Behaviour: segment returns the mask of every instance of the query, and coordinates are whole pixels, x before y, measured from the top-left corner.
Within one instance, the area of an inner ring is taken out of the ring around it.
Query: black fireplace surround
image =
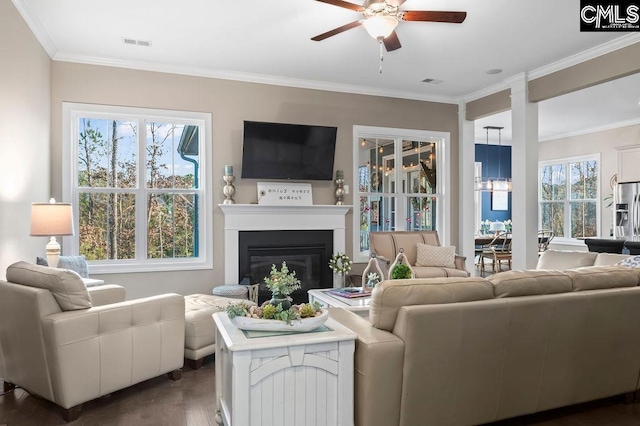
[[[301,289],[297,290],[291,295],[295,304],[308,301],[307,290],[315,288],[329,288],[333,286],[333,272],[328,266],[333,250],[333,230],[277,230],[275,231],[239,231],[239,276],[242,283],[260,283],[258,300],[260,304],[271,297],[271,293],[264,283],[264,278],[268,277],[273,264],[280,270],[283,260],[287,263],[289,270],[296,272],[296,276],[301,282]]]

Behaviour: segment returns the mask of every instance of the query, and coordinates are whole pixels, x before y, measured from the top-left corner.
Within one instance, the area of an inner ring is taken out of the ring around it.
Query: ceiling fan
[[[316,36],[310,40],[319,41],[362,25],[372,37],[384,44],[387,51],[392,51],[402,47],[395,30],[399,21],[443,22],[448,23],[462,23],[466,17],[466,12],[442,11],[403,11],[398,8],[407,0],[365,0],[363,6],[341,0],[316,0],[321,2],[345,8],[361,13],[365,18],[352,22]]]

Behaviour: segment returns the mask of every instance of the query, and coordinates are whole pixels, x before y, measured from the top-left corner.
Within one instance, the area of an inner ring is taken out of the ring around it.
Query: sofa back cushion
[[[488,279],[493,286],[495,297],[513,297],[539,295],[551,294],[569,292],[573,291],[572,281],[571,276],[560,271],[548,270],[526,270],[524,271],[509,271],[492,275]]]
[[[417,258],[417,247],[418,243],[434,246],[440,246],[440,242],[438,236],[437,231],[398,231],[394,232],[370,232],[370,250],[378,256],[382,256],[391,261],[393,261],[400,249],[404,249],[404,252],[410,264],[415,265]]]
[[[580,268],[563,271],[572,278],[573,290],[575,291],[596,290],[603,289],[638,286],[639,276],[636,270],[619,266],[598,266],[600,267]]]
[[[631,257],[631,255],[612,253],[598,253],[595,261],[593,266],[605,266],[618,264],[620,262]]]
[[[598,253],[592,252],[572,251],[550,250],[546,250],[539,257],[536,269],[562,270],[589,266],[593,266]]]
[[[14,283],[37,288],[46,289],[51,292],[63,311],[83,309],[92,307],[92,302],[86,287],[81,278],[76,272],[64,269],[52,268],[32,264],[25,262],[18,262],[11,265],[7,268],[6,275],[7,281]]]
[[[486,279],[478,277],[444,277],[440,278],[408,279],[404,280],[390,280],[379,283],[373,290],[370,305],[370,321],[374,327],[388,331],[392,331],[395,324],[397,313],[402,306],[433,304],[442,304],[490,299],[494,298],[492,285]]]

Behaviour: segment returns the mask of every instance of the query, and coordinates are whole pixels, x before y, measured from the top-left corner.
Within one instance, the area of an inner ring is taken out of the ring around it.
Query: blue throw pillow
[[[57,268],[71,270],[76,272],[83,278],[88,278],[88,266],[84,255],[78,256],[60,256]],[[49,266],[46,258],[37,257],[37,265],[45,266]]]
[[[619,265],[631,268],[640,268],[640,255],[636,255],[622,260],[622,261],[618,262],[618,266]]]

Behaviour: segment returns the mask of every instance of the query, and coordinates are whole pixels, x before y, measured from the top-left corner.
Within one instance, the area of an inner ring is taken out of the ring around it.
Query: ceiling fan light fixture
[[[371,37],[377,40],[383,39],[389,36],[394,30],[398,24],[398,19],[392,16],[376,15],[362,21],[362,24]]]

